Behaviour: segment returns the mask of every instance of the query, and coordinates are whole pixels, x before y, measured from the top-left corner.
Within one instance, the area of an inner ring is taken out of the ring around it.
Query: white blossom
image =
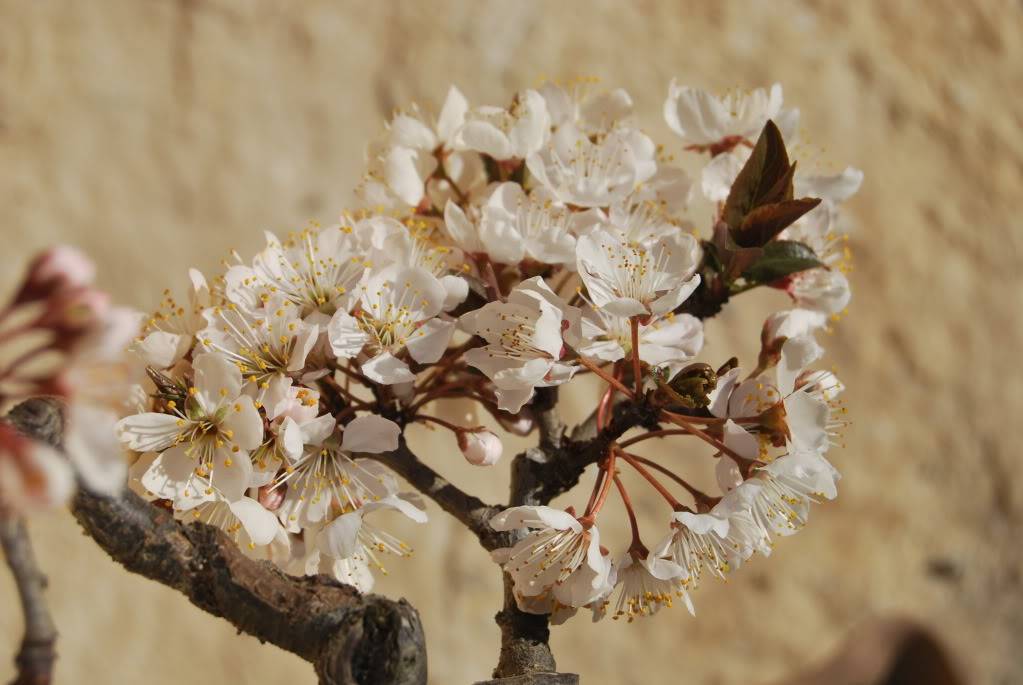
[[[575,126],[566,125],[556,131],[546,146],[526,159],[529,171],[559,202],[584,207],[604,207],[623,200],[636,186],[652,176],[656,172],[655,147],[648,137],[634,129],[615,129],[593,141]]]
[[[545,506],[519,506],[505,510],[491,519],[490,526],[499,532],[524,528],[530,529],[528,533],[511,547],[495,551],[495,556],[513,579],[516,593],[529,598],[549,593],[563,605],[579,607],[589,604],[606,592],[605,585],[611,572],[611,562],[600,552],[599,532],[595,526],[585,528],[572,514]]]
[[[664,315],[674,310],[685,301],[700,283],[700,277],[695,271],[699,263],[700,249],[696,240],[689,234],[678,233],[663,237],[649,247],[627,243],[621,236],[602,230],[597,230],[578,239],[577,268],[594,306],[620,317]]]
[[[516,412],[532,397],[534,388],[559,385],[571,379],[577,367],[562,361],[566,355],[566,344],[577,343],[580,329],[580,311],[568,305],[549,288],[539,276],[522,283],[514,289],[505,302],[492,302],[461,317],[461,324],[468,331],[484,338],[488,345],[468,351],[465,355],[466,362],[482,371],[495,384],[499,408],[512,413]]]
[[[406,356],[419,363],[432,363],[440,358],[454,330],[454,322],[436,318],[441,311],[447,295],[442,284],[432,275],[420,268],[404,268],[394,265],[382,269],[369,277],[361,289],[361,297],[356,311],[352,315],[339,310],[330,321],[327,331],[333,353],[340,359],[353,359],[364,353],[369,358],[361,363],[361,372],[374,381],[384,384],[404,383],[415,379],[407,362],[399,356]]]
[[[205,479],[229,501],[236,501],[250,485],[253,469],[249,454],[262,444],[263,424],[252,399],[242,393],[242,378],[238,368],[223,356],[211,353],[198,355],[193,362],[194,380],[181,406],[168,401],[169,413],[150,412],[128,416],[117,424],[118,436],[128,448],[140,452],[161,452],[142,480],[146,488],[162,497],[173,500],[189,496],[186,491],[195,489],[194,478]]]

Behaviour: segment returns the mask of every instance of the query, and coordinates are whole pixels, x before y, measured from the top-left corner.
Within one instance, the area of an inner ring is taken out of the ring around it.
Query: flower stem
[[[691,431],[687,429],[663,429],[648,432],[644,434],[634,437],[620,443],[619,446],[624,448],[649,439],[680,435],[691,435]]]
[[[594,373],[613,386],[618,390],[630,398],[635,399],[635,394],[620,381],[609,374],[593,362],[581,356],[577,359],[582,365]]]
[[[621,497],[628,516],[632,533],[632,538],[629,551],[640,551],[644,553],[643,556],[645,559],[646,548],[641,541],[638,521],[629,496],[627,491],[619,476],[614,475],[613,479]]]
[[[682,505],[664,486],[658,479],[645,468],[642,465],[634,456],[626,452],[618,450],[621,457],[635,469],[643,478],[647,480],[654,489],[672,506],[673,510],[678,510]]]
[[[641,363],[639,355],[639,318],[634,316],[630,318],[631,332],[632,356],[635,393],[635,397],[640,397],[642,394],[642,388],[643,384],[642,380]]]
[[[690,433],[700,438],[720,451],[741,463],[749,462],[750,460],[740,455],[726,446],[720,441],[705,432],[691,423],[686,417],[666,411],[662,411],[661,418],[684,428]]]

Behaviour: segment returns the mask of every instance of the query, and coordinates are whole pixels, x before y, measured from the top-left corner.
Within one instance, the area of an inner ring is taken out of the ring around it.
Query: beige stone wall
[[[723,584],[701,588],[696,619],[677,609],[634,625],[577,623],[555,630],[554,643],[562,669],[584,673],[587,683],[764,683],[828,654],[850,627],[872,615],[893,612],[922,619],[950,643],[973,683],[1023,682],[1019,463],[1023,403],[1020,191],[1023,186],[1023,26],[1020,3],[941,0],[811,3],[651,2],[276,2],[253,0],[0,0],[0,287],[10,287],[27,257],[58,240],[87,248],[102,265],[101,281],[127,304],[150,309],[166,286],[180,284],[188,265],[211,270],[229,247],[252,254],[264,229],[292,229],[311,217],[329,219],[350,202],[366,143],[392,108],[413,100],[435,106],[453,81],[476,102],[498,102],[542,76],[591,74],[632,91],[644,124],[661,135],[660,106],[670,77],[714,88],[784,82],[786,100],[801,107],[808,136],[836,163],[864,168],[867,182],[849,209],[856,222],[853,312],[826,341],[837,370],[848,382],[847,404],[854,422],[834,460],[844,473],[839,500],[815,510],[811,526]],[[60,680],[78,683],[313,683],[312,671],[295,658],[241,636],[173,593],[119,570],[79,533],[65,513],[32,522],[60,628]],[[409,597],[422,611],[430,641],[433,684],[459,684],[486,676],[495,658],[498,574],[470,537],[437,511],[427,529],[407,532],[418,542],[417,559],[395,565],[381,591]],[[782,300],[771,294],[755,297],[708,330],[709,349],[753,351],[761,313]],[[439,435],[431,462],[494,501],[506,485],[505,473],[467,469]],[[0,681],[11,676],[9,658],[21,627],[8,577],[0,572]],[[645,515],[663,515],[650,500]]]

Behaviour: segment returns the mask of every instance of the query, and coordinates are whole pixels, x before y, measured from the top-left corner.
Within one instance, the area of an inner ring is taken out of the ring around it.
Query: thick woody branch
[[[313,664],[323,685],[382,683],[426,683],[426,656],[424,638],[417,612],[409,604],[360,593],[327,577],[290,577],[268,563],[251,560],[218,529],[197,523],[182,526],[168,511],[149,504],[129,491],[114,500],[80,491],[73,500],[72,511],[83,528],[109,555],[128,570],[176,589],[202,610],[225,619],[241,631],[293,653]],[[32,399],[14,408],[8,419],[29,435],[51,436],[60,434],[60,410],[53,402]]]
[[[609,446],[631,428],[645,426],[652,429],[657,427],[657,411],[647,406],[630,401],[626,401],[615,405],[611,421],[599,432],[595,429],[596,424],[587,422],[571,432],[572,438],[562,440],[559,446],[540,450],[528,450],[515,461],[517,465],[513,465],[513,479],[517,478],[523,503],[536,504],[546,504],[576,485],[586,467],[601,460],[606,454]]]
[[[37,565],[25,524],[21,518],[0,516],[0,544],[18,591],[25,625],[23,639],[15,659],[18,674],[11,685],[47,685],[51,682],[54,662],[56,657],[55,644],[57,633],[43,594],[47,582]]]
[[[431,499],[445,511],[462,523],[479,538],[482,545],[488,549],[493,549],[497,538],[497,533],[491,529],[488,522],[500,509],[464,492],[420,460],[408,447],[403,437],[398,449],[392,452],[379,454],[362,454],[358,456],[375,459],[400,475],[420,492]]]

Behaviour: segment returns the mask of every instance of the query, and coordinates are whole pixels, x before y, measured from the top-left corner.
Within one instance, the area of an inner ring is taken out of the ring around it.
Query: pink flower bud
[[[501,458],[503,447],[500,438],[490,431],[483,430],[473,431],[464,430],[457,433],[458,445],[469,463],[479,466],[492,466]]]
[[[65,245],[58,245],[45,252],[37,259],[32,275],[44,281],[53,280],[60,280],[68,287],[79,287],[91,284],[95,276],[95,265],[82,253],[76,249]]]
[[[71,291],[88,286],[93,280],[95,273],[95,266],[85,255],[73,248],[66,246],[57,246],[42,253],[30,265],[26,277],[14,300],[14,304],[23,304],[53,297],[59,293]]]
[[[498,420],[502,428],[511,433],[518,436],[527,436],[532,432],[535,427],[535,422],[531,413],[525,411],[525,409],[516,414],[512,415],[502,412],[503,416],[497,416]]]
[[[282,504],[286,494],[286,486],[273,487],[272,485],[265,485],[259,488],[258,495],[258,502],[269,511],[276,511]]]

